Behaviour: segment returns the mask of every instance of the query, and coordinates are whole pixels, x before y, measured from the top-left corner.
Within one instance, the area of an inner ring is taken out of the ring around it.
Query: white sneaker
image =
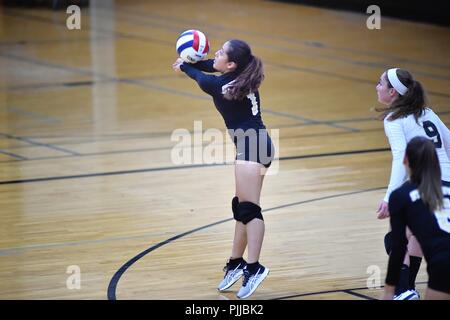
[[[243,270],[246,265],[245,261],[240,263],[235,267],[231,269],[228,261],[226,265],[224,268],[225,274],[224,278],[219,285],[218,288],[219,291],[223,291],[229,288],[230,287],[237,281],[241,278],[243,274]]]
[[[250,296],[257,288],[260,284],[267,276],[269,272],[269,269],[264,267],[261,264],[256,272],[257,273],[252,274],[246,269],[248,268],[244,268],[244,279],[243,284],[238,293],[237,292],[237,297],[241,299],[244,299]]]
[[[408,290],[398,295],[394,296],[394,299],[392,300],[420,300],[420,296],[418,292],[415,290]]]

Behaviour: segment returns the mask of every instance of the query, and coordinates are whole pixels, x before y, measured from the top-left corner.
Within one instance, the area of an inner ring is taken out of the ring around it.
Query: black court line
[[[35,121],[37,121],[48,124],[52,124],[61,122],[61,120],[60,119],[35,112],[33,112],[16,107],[12,106],[8,106],[6,112],[11,113],[17,114],[21,116],[33,119]]]
[[[96,25],[95,29],[83,27],[83,29],[89,30],[96,33],[103,32],[107,34],[107,38],[114,34],[115,37],[119,37],[136,40],[144,41],[149,43],[167,45],[173,46],[173,42],[166,40],[162,40],[158,38],[154,38],[149,36],[145,36],[137,34],[127,33],[115,30],[104,29]],[[67,31],[66,22],[65,23],[66,16],[62,16],[64,18],[58,21],[45,17],[38,16],[9,9],[5,11],[0,13],[0,15],[16,18],[30,20],[37,22],[48,24],[53,26],[57,26]]]
[[[183,150],[190,147],[180,148],[175,148],[172,146],[167,147],[143,148],[138,149],[120,150],[116,150],[100,152],[90,152],[74,155],[49,156],[21,159],[21,161],[38,161],[47,160],[64,159],[76,157],[84,157],[109,155],[118,154],[124,154],[145,152],[167,150]],[[205,142],[201,145],[196,145],[192,147],[197,148],[208,146],[217,146],[223,148],[226,146],[224,145],[219,145],[209,144]],[[9,148],[9,150],[25,149],[27,147],[23,146],[21,147]],[[7,160],[5,161],[0,161],[0,163],[16,162],[19,160]]]
[[[139,86],[146,88],[150,88],[159,91],[177,95],[182,96],[193,98],[200,100],[208,100],[206,101],[212,100],[212,97],[205,95],[194,94],[189,92],[178,90],[171,87],[150,83],[145,81],[129,79],[123,78],[125,79],[117,79],[118,82],[128,84]]]
[[[281,157],[279,159],[280,161],[287,160],[293,160],[311,158],[316,158],[333,156],[337,156],[354,154],[384,152],[392,150],[389,148],[377,148],[375,149],[355,150],[351,151],[337,152],[330,153],[316,154],[297,156],[293,156]]]
[[[117,284],[121,276],[125,273],[128,268],[140,259],[149,253],[157,249],[178,239],[195,232],[226,222],[234,219],[229,218],[224,220],[223,220],[201,227],[195,229],[175,236],[157,244],[157,245],[153,246],[142,252],[128,261],[115,273],[108,286],[107,296],[109,300],[116,300],[116,292]]]
[[[76,82],[70,82],[62,83],[62,85],[70,87],[87,86],[91,86],[96,82],[92,81],[78,81]]]
[[[79,81],[79,82],[47,83],[26,84],[22,85],[15,85],[7,87],[0,87],[0,91],[11,92],[16,91],[35,90],[42,89],[71,87],[86,86],[90,86],[99,83],[106,83],[109,81]]]
[[[17,180],[4,181],[0,181],[0,185],[17,184],[38,182],[51,181],[62,180],[75,179],[95,177],[106,176],[110,176],[132,174],[150,172],[164,171],[175,170],[188,169],[204,167],[222,166],[227,164],[192,164],[194,165],[189,165],[168,167],[164,167],[144,169],[129,170],[108,172],[87,174],[60,176],[48,177],[27,179]]]
[[[75,157],[84,157],[109,155],[118,154],[122,154],[135,153],[155,151],[170,150],[174,149],[175,150],[185,150],[186,148],[190,148],[190,146],[179,148],[174,148],[174,146],[170,146],[166,147],[144,148],[135,149],[123,150],[116,150],[100,152],[90,152],[74,155],[49,156],[32,158],[22,159],[22,161],[39,161],[44,160],[65,159]],[[195,148],[199,148],[209,146],[216,146],[220,148],[225,148],[225,144],[210,144],[206,142],[200,145],[195,145],[191,147]],[[24,146],[11,148],[7,150],[12,150],[23,149],[28,148]],[[0,161],[0,163],[17,162],[17,160],[12,161]]]
[[[27,179],[18,180],[0,181],[0,185],[4,185],[39,182],[61,180],[75,179],[95,177],[106,176],[110,176],[131,174],[162,171],[177,170],[210,167],[230,165],[234,165],[234,162],[230,163],[204,164],[181,165],[179,166],[162,167],[142,169],[128,170],[107,172],[75,175],[61,176],[47,177]],[[382,148],[380,149],[375,149],[357,150],[340,152],[319,154],[314,154],[297,156],[283,157],[278,158],[279,161],[294,160],[312,158],[328,157],[339,156],[368,153],[391,151],[389,148]]]
[[[19,160],[28,160],[28,159],[22,156],[9,152],[2,150],[0,150],[0,153],[3,154],[4,154]],[[4,161],[0,161],[1,162],[6,162]]]
[[[204,226],[193,229],[177,235],[168,239],[158,243],[143,251],[128,261],[123,265],[119,269],[113,276],[108,286],[107,292],[107,296],[109,300],[116,300],[116,291],[118,283],[123,274],[136,262],[149,253],[159,248],[186,236],[205,229],[227,222],[234,220],[232,217],[227,219],[221,220]],[[321,197],[297,202],[282,205],[261,211],[265,213],[267,212],[298,205],[340,197],[357,194],[375,191],[384,189],[387,187],[376,187],[378,188],[373,188],[350,192]],[[341,289],[336,291],[342,291]]]
[[[272,300],[280,300],[289,299],[293,298],[310,296],[317,295],[332,293],[339,293],[347,291],[360,290],[367,289],[367,287],[361,287],[359,288],[343,289],[329,290],[313,292],[306,293],[302,294],[298,294],[286,296],[283,296],[275,298],[269,299]]]
[[[34,136],[20,136],[24,138],[35,139],[70,139],[68,140],[58,140],[53,142],[54,144],[59,145],[73,145],[97,143],[114,141],[133,140],[138,140],[143,139],[147,140],[157,138],[165,137],[169,137],[173,132],[143,132],[145,133],[127,134],[128,133],[122,134],[100,135],[86,136],[69,135],[71,136],[58,135],[50,136],[52,135]],[[28,148],[31,146],[16,146],[8,148],[10,150]],[[189,131],[189,134],[193,135],[194,131]],[[201,132],[204,134],[205,130]]]
[[[321,121],[311,119],[307,118],[297,115],[283,112],[270,110],[265,108],[264,113],[270,114],[278,116],[286,117],[290,119],[298,120],[303,121],[305,125],[311,125],[320,123]],[[354,128],[348,127],[341,125],[335,123],[331,121],[325,124],[339,129],[343,129],[350,132],[358,132],[361,130]]]
[[[0,41],[0,47],[16,46],[33,45],[40,45],[57,44],[55,45],[62,43],[85,42],[94,41],[106,40],[112,37],[102,36],[95,36],[97,37],[75,38],[68,38],[60,39],[62,38],[54,39],[50,39],[28,40],[6,41]]]
[[[351,195],[368,192],[382,190],[387,188],[385,187],[377,187],[375,188],[365,189],[363,190],[344,193],[316,198],[315,198],[311,200],[305,200],[291,203],[274,207],[264,210],[264,212],[268,212],[274,210],[280,209],[297,205],[308,203],[314,201],[319,201],[324,200],[341,197],[342,196]],[[232,219],[234,218],[229,218]]]
[[[32,64],[43,67],[62,70],[69,72],[75,73],[81,75],[88,76],[92,77],[93,75],[92,71],[86,70],[81,68],[73,67],[68,66],[50,62],[39,59],[27,57],[10,53],[5,52],[1,52],[0,57],[8,58],[9,59]],[[103,75],[97,74],[98,77],[104,77]]]
[[[63,148],[54,145],[43,143],[37,142],[30,139],[26,138],[19,137],[8,134],[2,133],[0,131],[0,136],[3,136],[9,139],[17,140],[19,141],[23,141],[36,146],[44,147],[59,151],[67,154],[80,156],[80,154],[76,152]]]
[[[151,75],[147,76],[139,76],[124,78],[116,78],[109,80],[94,80],[78,81],[60,82],[38,83],[25,84],[21,85],[16,85],[6,86],[0,87],[0,91],[10,91],[46,89],[50,88],[73,87],[92,86],[102,84],[117,83],[115,82],[134,80],[143,80],[168,79],[179,79],[179,75]]]
[[[335,293],[344,292],[350,294],[352,294],[365,299],[370,300],[377,300],[375,298],[361,294],[356,295],[353,291],[362,290],[366,290],[369,288],[365,287],[358,287],[360,288],[340,289],[324,291],[312,292],[308,293],[300,294],[285,296],[280,297],[271,299],[272,300],[279,300],[300,297],[318,295],[322,294]],[[416,282],[416,286],[418,284],[425,284],[428,282]],[[385,287],[384,286],[380,286],[380,289]]]
[[[352,291],[352,289],[348,289],[346,290],[342,290],[342,292],[355,296],[361,298],[368,300],[378,300],[370,296],[362,294],[355,292]]]

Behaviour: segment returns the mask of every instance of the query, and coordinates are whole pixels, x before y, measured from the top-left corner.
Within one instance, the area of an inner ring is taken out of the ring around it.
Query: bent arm
[[[218,71],[213,67],[214,61],[213,59],[209,59],[207,60],[203,60],[193,64],[188,64],[195,68],[201,71],[212,73]]]
[[[186,63],[184,63],[180,65],[180,69],[188,75],[188,76],[196,81],[201,89],[205,92],[211,95],[215,94],[218,88],[217,77],[213,75],[207,75],[197,69],[193,67],[193,65]]]
[[[404,154],[406,149],[407,142],[400,121],[385,121],[385,131],[389,141],[391,147],[392,157],[392,162],[390,179],[387,191],[385,196],[384,201],[388,202],[390,194],[396,189],[402,185],[407,179],[407,173],[403,163]]]

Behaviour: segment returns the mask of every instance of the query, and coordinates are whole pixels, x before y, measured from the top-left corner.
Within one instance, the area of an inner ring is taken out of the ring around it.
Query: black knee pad
[[[238,220],[238,207],[239,201],[237,196],[235,196],[232,200],[232,208],[233,216],[235,220]]]
[[[256,218],[262,220],[264,220],[262,215],[261,212],[261,208],[257,205],[251,202],[242,202],[238,204],[237,213],[237,219],[235,220],[241,221],[244,225]]]
[[[387,254],[390,255],[390,253],[392,249],[392,236],[391,231],[387,233],[384,238],[384,243]]]

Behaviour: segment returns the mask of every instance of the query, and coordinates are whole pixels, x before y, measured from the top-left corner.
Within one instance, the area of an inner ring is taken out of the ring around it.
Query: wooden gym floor
[[[375,211],[385,192],[390,170],[391,156],[381,122],[375,120],[371,108],[377,105],[375,86],[381,73],[388,67],[399,66],[412,71],[428,90],[430,103],[446,124],[450,125],[450,28],[383,17],[380,31],[365,28],[368,15],[267,1],[119,1],[91,1],[91,7],[81,9],[81,30],[66,29],[66,11],[0,7],[0,299],[234,299],[239,284],[222,294],[215,290],[223,275],[222,268],[231,250],[233,225],[230,202],[234,194],[233,154],[227,157],[227,164],[211,165],[196,163],[177,165],[171,161],[171,152],[184,148],[170,138],[175,129],[194,130],[194,121],[201,121],[203,131],[214,128],[224,131],[224,124],[209,98],[189,78],[173,73],[171,63],[176,59],[175,40],[181,31],[197,27],[209,36],[212,48],[210,56],[229,38],[243,38],[265,62],[266,79],[261,88],[262,114],[267,127],[280,137],[275,140],[279,159],[273,166],[279,171],[265,178],[261,201],[266,223],[266,234],[260,261],[272,271],[251,299],[378,299],[383,289],[367,289],[368,270],[380,270],[381,286],[384,282],[387,260],[382,241],[389,221],[377,221]],[[67,288],[71,265],[80,268],[81,289]],[[424,263],[418,276],[419,290],[424,291],[427,278]],[[209,141],[196,142],[196,151]]]

